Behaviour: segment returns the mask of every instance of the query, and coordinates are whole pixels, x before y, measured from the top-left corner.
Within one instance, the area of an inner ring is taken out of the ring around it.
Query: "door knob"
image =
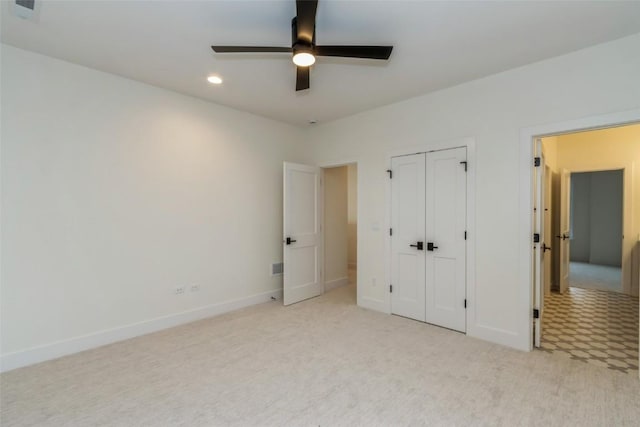
[[[298,242],[297,241],[292,239],[289,237],[287,237],[286,240],[286,244],[289,245],[292,243]]]
[[[418,249],[416,250],[423,250],[423,242],[419,241],[415,244],[410,244],[410,247],[414,247]]]
[[[432,242],[428,242],[427,245],[427,250],[429,251],[433,251],[434,249],[438,249],[438,246],[434,246],[434,243]]]

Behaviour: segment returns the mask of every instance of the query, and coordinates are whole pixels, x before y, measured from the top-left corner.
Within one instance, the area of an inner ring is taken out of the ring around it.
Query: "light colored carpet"
[[[570,262],[570,269],[569,283],[571,287],[577,287],[585,289],[593,289],[614,292],[622,292],[622,281],[621,268],[617,267],[577,262]]]
[[[273,302],[14,371],[1,375],[2,426],[259,426],[493,425],[512,426],[525,425],[636,426],[640,417],[640,380],[631,376],[540,351],[525,353],[471,338],[458,333],[402,318],[356,308],[354,287],[341,287],[323,296],[288,307]]]

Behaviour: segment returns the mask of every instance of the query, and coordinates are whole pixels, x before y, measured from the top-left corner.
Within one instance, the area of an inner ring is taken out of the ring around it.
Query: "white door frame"
[[[533,242],[533,223],[532,219],[533,199],[533,183],[534,139],[548,136],[621,126],[640,122],[640,109],[631,110],[536,126],[521,129],[520,133],[519,162],[520,175],[519,180],[519,191],[520,195],[519,206],[520,227],[518,233],[519,261],[519,270],[518,293],[519,297],[518,306],[523,307],[517,326],[519,339],[518,348],[527,351],[533,350],[533,330],[530,326],[533,320],[533,258],[532,254]]]
[[[324,199],[324,169],[346,166],[356,164],[357,193],[356,195],[357,213],[357,224],[356,231],[357,237],[356,264],[356,278],[363,277],[360,270],[362,265],[361,258],[361,200],[361,181],[360,176],[359,163],[357,159],[348,159],[344,160],[335,160],[321,163],[317,165],[323,170],[322,185],[322,196]],[[360,285],[360,280],[356,279],[356,285],[357,305],[361,306],[360,298],[361,292],[357,289]],[[323,215],[322,232],[321,234],[323,243],[324,241],[326,225],[324,222],[324,217]],[[324,260],[321,268],[324,286],[325,269]]]
[[[391,161],[392,157],[457,148],[466,147],[467,151],[467,241],[466,272],[466,295],[467,301],[466,334],[470,336],[478,336],[475,326],[475,258],[476,236],[475,224],[476,164],[476,146],[475,139],[471,137],[467,137],[451,140],[430,142],[390,151],[387,155],[387,169],[391,169]],[[385,219],[385,226],[383,232],[385,243],[385,283],[382,285],[386,287],[384,303],[379,306],[381,310],[391,315],[391,296],[388,288],[391,280],[391,241],[388,231],[391,226],[391,180],[387,179],[385,203],[386,208]]]

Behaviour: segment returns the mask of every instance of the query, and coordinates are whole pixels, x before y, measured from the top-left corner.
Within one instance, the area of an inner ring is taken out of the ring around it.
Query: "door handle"
[[[286,245],[291,245],[289,244],[297,242],[297,240],[294,240],[289,237],[287,237],[286,240]]]
[[[555,237],[558,238],[562,240],[564,240],[569,239],[569,235],[565,234],[561,234],[563,235],[559,235]]]
[[[415,244],[410,244],[410,247],[414,247],[418,249],[416,250],[423,250],[423,242],[419,241]]]
[[[434,249],[438,249],[438,246],[434,246],[434,243],[432,242],[428,242],[427,245],[427,250],[429,251],[433,251]]]
[[[549,252],[552,248],[549,246],[547,246],[544,242],[542,245],[542,247],[543,253],[547,251],[548,250]]]

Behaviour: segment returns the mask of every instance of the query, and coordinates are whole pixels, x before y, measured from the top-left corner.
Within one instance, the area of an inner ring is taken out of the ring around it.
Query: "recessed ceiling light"
[[[222,83],[222,79],[221,77],[214,75],[212,75],[207,78],[208,82],[214,84],[218,85]]]

